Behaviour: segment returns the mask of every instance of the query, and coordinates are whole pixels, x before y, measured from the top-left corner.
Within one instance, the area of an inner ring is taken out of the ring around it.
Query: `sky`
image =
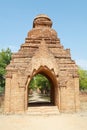
[[[65,49],[69,47],[71,51],[71,55],[72,59],[76,61],[77,65],[78,65],[84,69],[87,69],[87,0],[0,0],[0,50],[3,49],[5,49],[9,47],[12,51],[12,52],[16,52],[20,49],[21,43],[22,45],[25,41],[25,39],[27,36],[28,30],[29,32],[32,28],[33,19],[39,14],[44,14],[48,15],[51,19],[53,23],[53,24],[52,28],[55,29],[61,42]]]

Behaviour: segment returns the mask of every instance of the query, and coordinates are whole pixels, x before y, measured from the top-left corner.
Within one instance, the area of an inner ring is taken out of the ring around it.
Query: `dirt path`
[[[48,99],[43,97],[45,96],[38,93],[35,91],[33,91],[32,97],[31,95],[29,102],[31,103],[38,102],[49,102],[50,99],[48,97]]]
[[[87,130],[87,111],[86,113],[74,114],[62,114],[55,116],[37,116],[21,115],[10,115],[8,116],[4,115],[0,115],[0,130]]]

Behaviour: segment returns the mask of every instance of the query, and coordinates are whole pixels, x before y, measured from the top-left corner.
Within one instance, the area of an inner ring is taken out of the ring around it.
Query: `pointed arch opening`
[[[33,74],[32,78],[31,78],[29,83],[27,87],[28,94],[27,97],[27,107],[32,106],[32,105],[35,106],[40,105],[38,106],[44,105],[42,106],[47,105],[45,106],[53,105],[58,106],[58,85],[56,77],[51,71],[52,70],[50,70],[46,67],[41,66],[38,70],[34,70],[33,73]]]
[[[29,87],[28,90],[28,95],[29,93],[28,98],[28,102],[29,106],[32,105],[50,105],[51,104],[52,105],[51,88],[53,87],[51,87],[52,85],[50,81],[45,75],[39,73],[37,74],[32,78],[28,87]]]

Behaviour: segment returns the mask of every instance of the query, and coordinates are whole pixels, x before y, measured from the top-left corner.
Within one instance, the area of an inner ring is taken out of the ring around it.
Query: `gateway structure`
[[[70,50],[71,49],[64,49],[64,48],[61,44],[56,32],[52,27],[52,22],[50,18],[46,15],[39,15],[34,19],[33,23],[33,27],[32,30],[28,32],[27,37],[25,40],[25,43],[21,45],[20,50],[16,53],[12,55],[12,59],[10,63],[6,68],[7,72],[6,76],[5,97],[5,110],[3,110],[7,113],[14,113],[23,112],[27,111],[28,107],[28,97],[29,85],[32,78],[37,74],[42,74],[46,76],[49,80],[51,84],[51,100],[54,105],[58,106],[59,111],[62,112],[74,112],[79,110],[79,83],[78,70],[77,66],[73,60],[71,59]]]

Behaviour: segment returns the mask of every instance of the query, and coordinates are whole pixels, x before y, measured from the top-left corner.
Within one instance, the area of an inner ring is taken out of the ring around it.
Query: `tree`
[[[48,79],[43,75],[39,74],[35,75],[37,76],[34,76],[30,83],[29,88],[34,90],[35,89],[39,88],[41,91],[41,92],[46,91],[47,93],[50,89],[50,83]]]
[[[8,47],[6,50],[2,49],[0,53],[0,88],[4,88],[5,84],[5,79],[6,69],[5,69],[8,64],[10,63],[11,57],[12,54],[10,49]]]
[[[87,90],[87,70],[86,70],[79,68],[79,72],[78,70],[79,74],[79,80],[80,86],[80,90]]]

